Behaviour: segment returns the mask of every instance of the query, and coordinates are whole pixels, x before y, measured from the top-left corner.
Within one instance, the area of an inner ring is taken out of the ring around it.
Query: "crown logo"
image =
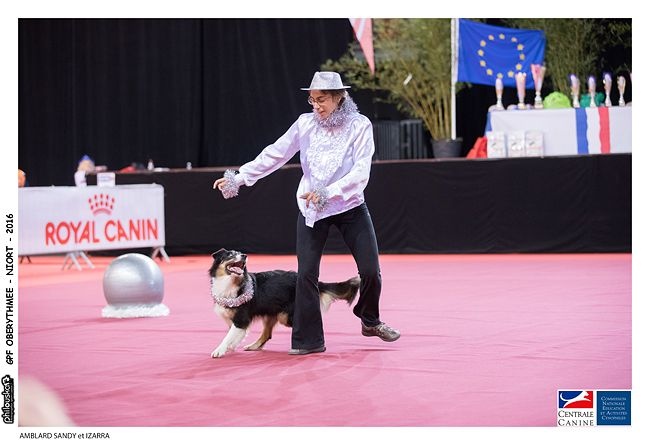
[[[88,199],[90,209],[95,216],[100,213],[111,214],[115,203],[115,199],[109,195],[104,193],[92,195],[94,196]]]

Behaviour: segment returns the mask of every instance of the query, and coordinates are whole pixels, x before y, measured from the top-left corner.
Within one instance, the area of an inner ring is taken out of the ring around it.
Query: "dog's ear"
[[[217,251],[213,253],[212,254],[213,259],[217,261],[219,261],[222,256],[223,253],[227,251],[223,248],[222,248]]]

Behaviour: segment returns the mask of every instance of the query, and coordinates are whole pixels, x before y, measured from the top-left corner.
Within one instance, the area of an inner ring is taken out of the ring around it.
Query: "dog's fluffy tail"
[[[321,307],[322,312],[327,311],[332,303],[337,300],[345,300],[350,306],[355,299],[360,286],[360,279],[358,275],[343,282],[335,283],[327,283],[319,282],[319,288]]]

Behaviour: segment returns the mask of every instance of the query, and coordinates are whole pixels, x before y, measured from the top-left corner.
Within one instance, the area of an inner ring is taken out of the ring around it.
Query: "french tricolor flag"
[[[596,108],[579,108],[575,109],[576,140],[578,154],[606,154],[612,152],[612,143],[616,146],[617,140],[612,141],[612,134],[610,122],[610,108],[604,107],[598,107]],[[615,123],[614,128],[621,128],[620,123]]]
[[[576,141],[578,154],[593,154],[619,152],[623,151],[621,144],[627,145],[628,140],[631,152],[632,143],[631,139],[632,135],[631,118],[632,112],[632,108],[616,108],[599,107],[595,108],[576,108]],[[627,115],[629,115],[629,119],[622,119]],[[628,129],[629,131],[622,132],[621,129]],[[616,114],[610,111],[616,109]],[[625,114],[625,109],[629,112]],[[617,111],[623,111],[621,114]]]

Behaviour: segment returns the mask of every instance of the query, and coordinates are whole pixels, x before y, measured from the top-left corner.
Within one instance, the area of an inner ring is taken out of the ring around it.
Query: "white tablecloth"
[[[517,110],[493,111],[488,113],[486,131],[502,131],[506,133],[518,131],[542,131],[544,139],[544,156],[555,156],[585,154],[618,153],[632,153],[632,107],[616,107],[548,109],[536,110]]]

